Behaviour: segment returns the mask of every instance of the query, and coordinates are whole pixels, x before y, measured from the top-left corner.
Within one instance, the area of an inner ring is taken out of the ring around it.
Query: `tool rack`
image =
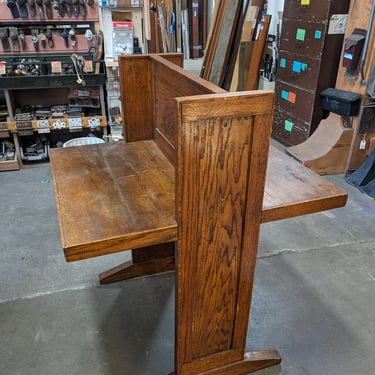
[[[48,158],[48,149],[69,139],[92,133],[100,136],[107,133],[107,124],[104,95],[105,73],[101,59],[103,40],[99,27],[98,4],[92,0],[76,0],[63,2],[49,1],[37,2],[29,1],[21,7],[22,2],[10,0],[0,0],[0,105],[2,109],[0,120],[0,171],[19,169],[24,161],[44,160]],[[24,146],[28,137],[42,139],[42,148],[37,154],[28,156]]]

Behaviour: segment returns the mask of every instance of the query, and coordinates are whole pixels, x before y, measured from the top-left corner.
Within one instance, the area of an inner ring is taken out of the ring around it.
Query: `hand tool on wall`
[[[79,84],[83,84],[84,81],[83,80],[80,75],[78,66],[77,62],[77,58],[78,58],[77,54],[72,54],[71,56],[71,60],[72,60],[77,77],[76,83],[77,82]]]
[[[65,5],[65,10],[68,17],[71,17],[73,12],[72,10],[73,6],[72,4],[72,0],[66,0],[64,1]],[[61,5],[62,0],[59,0]]]
[[[85,0],[78,0],[79,10],[79,14],[80,12],[81,17],[86,18],[87,16],[87,11],[86,4]]]
[[[29,14],[28,16],[27,1],[28,0],[16,0],[18,5],[19,11],[21,18],[28,18]]]
[[[48,19],[52,19],[53,18],[52,5],[51,0],[43,0],[43,3],[45,8],[45,12]]]
[[[5,52],[10,52],[11,50],[9,41],[8,36],[8,29],[6,28],[0,28],[0,37],[4,53]]]
[[[43,0],[35,0],[37,5],[37,12],[40,20],[45,20],[45,17],[43,4]]]
[[[39,39],[37,35],[35,34],[33,34],[31,38],[32,41],[34,45],[34,49],[37,51],[39,51]]]
[[[91,42],[93,38],[93,34],[91,29],[86,29],[84,36],[85,36],[86,40],[90,42],[90,40]]]
[[[16,0],[7,0],[7,6],[10,10],[13,18],[20,18],[20,14],[16,3]]]
[[[9,27],[9,34],[11,42],[12,50],[14,52],[19,52],[20,50],[20,46],[18,36],[18,31],[17,27]]]
[[[66,49],[67,48],[69,47],[69,34],[67,30],[65,29],[64,29],[61,34],[60,36],[64,39]]]
[[[53,34],[52,33],[50,29],[47,29],[46,34],[46,36],[49,48],[54,48]]]
[[[52,7],[55,11],[56,15],[59,17],[64,17],[64,8],[61,6],[60,5],[58,0],[53,0],[52,3]]]
[[[39,39],[41,42],[42,47],[45,48],[46,48],[47,44],[47,39],[46,35],[43,31],[39,33]]]
[[[25,49],[26,47],[26,38],[22,29],[21,31],[20,29],[19,34],[19,40],[21,41],[21,45],[22,49]]]
[[[71,39],[71,45],[72,47],[76,46],[77,42],[76,36],[75,35],[75,31],[73,27],[69,30],[69,35]]]
[[[79,15],[79,4],[78,0],[71,0],[72,8],[72,14],[76,17],[80,16]]]
[[[31,17],[35,17],[36,15],[36,9],[35,0],[28,0],[28,6],[30,14]]]

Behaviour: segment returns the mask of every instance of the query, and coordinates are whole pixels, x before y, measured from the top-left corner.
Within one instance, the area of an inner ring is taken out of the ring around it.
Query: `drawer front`
[[[330,6],[331,1],[311,0],[285,0],[284,9],[284,17],[288,17],[300,19],[305,20],[316,21],[320,21],[325,20],[328,18]]]
[[[272,131],[272,138],[273,138],[281,143],[286,146],[291,146],[299,144],[305,141],[309,137],[310,133],[310,125],[292,115],[289,114],[281,110],[275,109],[274,115],[274,119]]]
[[[304,56],[291,53],[287,51],[281,51],[279,57],[279,64],[277,72],[277,80],[281,80],[292,84],[299,87],[314,91],[316,89],[319,76],[320,68],[320,60],[313,59],[309,57]]]
[[[326,23],[322,22],[307,22],[288,18],[284,18],[282,29],[280,50],[287,50],[290,52],[318,59],[321,58],[323,50],[326,30]]]
[[[275,88],[275,108],[281,112],[285,112],[293,115],[299,118],[307,123],[310,123],[312,118],[315,104],[315,92],[310,92],[294,86],[288,84],[281,81],[277,81]]]

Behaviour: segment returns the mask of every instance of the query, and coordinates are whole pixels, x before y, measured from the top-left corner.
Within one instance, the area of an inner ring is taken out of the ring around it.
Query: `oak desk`
[[[183,55],[169,54],[167,58],[153,55],[119,56],[122,107],[126,115],[124,132],[127,143],[107,144],[51,150],[51,167],[53,172],[58,213],[64,251],[68,262],[131,249],[133,260],[101,274],[102,283],[176,269],[175,348],[175,374],[180,375],[241,375],[279,363],[281,359],[277,351],[245,351],[260,227],[261,223],[343,206],[347,198],[346,193],[274,148],[269,148],[272,123],[274,93],[270,91],[257,91],[230,93],[184,70],[166,59],[181,63]]]

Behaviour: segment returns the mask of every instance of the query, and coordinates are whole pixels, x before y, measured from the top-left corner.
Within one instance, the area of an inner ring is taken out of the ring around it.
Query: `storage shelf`
[[[19,89],[36,89],[45,88],[68,87],[74,86],[75,87],[86,87],[77,83],[77,75],[57,75],[55,76],[52,75],[48,76],[43,76],[1,77],[0,80],[0,89],[6,89],[10,90]],[[99,74],[85,74],[83,77],[86,83],[86,86],[94,86],[103,85],[105,82],[105,76],[104,72]]]

